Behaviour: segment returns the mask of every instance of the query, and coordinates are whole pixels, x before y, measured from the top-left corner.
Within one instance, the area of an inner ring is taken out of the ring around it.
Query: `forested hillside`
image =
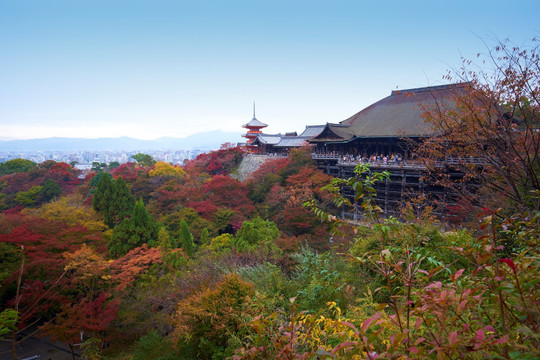
[[[175,324],[179,303],[192,301],[203,292],[213,290],[225,281],[238,281],[253,289],[246,276],[262,282],[255,274],[261,271],[266,276],[286,277],[294,272],[297,252],[303,247],[322,252],[330,249],[328,227],[302,206],[305,201],[316,198],[323,202],[329,199],[319,189],[331,180],[315,168],[306,150],[299,150],[290,157],[269,161],[243,184],[228,175],[238,167],[243,151],[234,147],[225,147],[218,151],[201,155],[183,167],[157,162],[142,153],[134,161],[112,168],[97,167],[82,180],[78,171],[67,164],[50,161],[40,164],[20,159],[1,164],[0,193],[0,241],[2,266],[0,291],[3,306],[2,333],[9,338],[11,331],[38,324],[43,332],[69,344],[77,343],[82,330],[90,348],[107,344],[107,353],[113,354],[147,335],[171,342],[171,336],[190,335],[183,324]],[[207,352],[230,351],[228,340],[221,333]],[[203,348],[203,337],[186,341],[191,358]],[[276,300],[284,304],[292,294],[276,295]]]
[[[336,195],[340,185],[313,167],[307,148],[295,151],[288,157],[268,161],[244,183],[230,178],[242,156],[240,148],[226,147],[200,156],[183,167],[162,163],[142,154],[135,161],[112,169],[104,167],[80,180],[77,171],[64,163],[35,164],[25,160],[15,160],[2,164],[0,232],[2,300],[1,334],[8,340],[38,324],[40,331],[71,346],[74,351],[95,359],[142,359],[397,358],[454,357],[465,351],[478,359],[503,354],[517,358],[533,358],[538,355],[538,283],[536,218],[500,218],[487,210],[479,228],[440,232],[439,224],[426,213],[422,219],[412,215],[411,207],[404,206],[404,220],[379,219],[369,191],[377,176],[362,181],[352,180],[373,222],[354,226],[339,221],[332,213],[345,200]]]

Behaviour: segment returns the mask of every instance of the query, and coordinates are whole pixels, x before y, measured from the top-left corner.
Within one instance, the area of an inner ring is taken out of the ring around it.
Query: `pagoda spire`
[[[255,100],[253,103],[253,119],[256,119],[255,104]]]

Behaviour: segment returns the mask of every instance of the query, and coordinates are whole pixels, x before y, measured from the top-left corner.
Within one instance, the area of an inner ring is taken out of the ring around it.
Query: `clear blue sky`
[[[0,139],[52,137],[107,137],[128,136],[145,139],[167,136],[181,137],[197,132],[217,129],[242,132],[241,125],[251,120],[253,100],[257,102],[257,119],[268,124],[267,133],[302,131],[306,125],[340,121],[389,94],[391,90],[441,84],[447,69],[459,65],[460,56],[472,57],[486,49],[481,39],[489,43],[493,37],[510,39],[519,44],[540,34],[540,4],[538,0],[488,1],[342,1],[338,0],[206,1],[34,0],[0,0]]]

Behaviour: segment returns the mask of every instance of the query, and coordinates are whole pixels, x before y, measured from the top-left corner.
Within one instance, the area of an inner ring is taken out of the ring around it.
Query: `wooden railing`
[[[343,155],[335,154],[328,154],[312,153],[312,158],[316,160],[338,160]]]
[[[488,164],[484,158],[480,157],[448,157],[443,161],[437,162],[438,166],[449,165],[471,164],[478,165],[486,165]],[[346,155],[340,154],[330,154],[312,153],[312,159],[317,160],[337,160],[338,164],[343,165],[348,165],[359,164],[361,161],[349,159]],[[399,162],[391,161],[384,162],[382,161],[369,162],[371,161],[364,161],[364,163],[369,163],[375,166],[404,167],[425,168],[422,162],[417,160],[407,160]]]

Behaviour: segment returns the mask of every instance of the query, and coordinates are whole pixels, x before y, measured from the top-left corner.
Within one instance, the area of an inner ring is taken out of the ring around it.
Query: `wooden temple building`
[[[425,179],[426,169],[420,162],[415,160],[414,143],[435,135],[430,125],[424,121],[422,106],[432,106],[438,104],[452,105],[453,96],[464,88],[463,83],[394,91],[388,96],[378,101],[339,123],[328,123],[324,125],[307,126],[304,132],[298,136],[257,134],[250,145],[257,148],[256,152],[262,154],[274,154],[287,153],[290,148],[308,145],[312,146],[312,157],[320,169],[335,177],[348,178],[354,176],[354,167],[360,162],[368,162],[372,171],[390,171],[390,177],[388,181],[376,184],[377,196],[376,201],[386,215],[399,214],[399,206],[405,200],[421,196],[430,199],[432,204],[453,204],[456,198],[445,189]],[[359,215],[355,207],[343,213],[355,218]],[[463,175],[453,171],[448,167],[449,176],[458,180]],[[354,194],[348,189],[343,189],[344,194],[354,199]],[[441,216],[445,209],[439,209]]]
[[[456,197],[446,189],[426,179],[426,168],[415,159],[414,144],[436,134],[429,124],[425,122],[423,116],[423,106],[431,107],[437,105],[451,106],[454,95],[463,91],[463,83],[394,91],[387,97],[380,100],[337,124],[327,123],[323,130],[309,141],[313,148],[313,157],[319,167],[332,176],[346,178],[354,177],[353,168],[360,162],[369,162],[371,171],[389,171],[390,179],[375,186],[377,192],[376,201],[386,215],[399,215],[399,205],[409,199],[425,197],[439,215],[445,214],[445,205],[456,203]],[[451,166],[445,166],[450,178],[460,179],[463,174],[452,170]],[[349,189],[344,189],[344,194],[354,199],[354,195]],[[348,214],[354,217],[358,216],[356,208]]]

